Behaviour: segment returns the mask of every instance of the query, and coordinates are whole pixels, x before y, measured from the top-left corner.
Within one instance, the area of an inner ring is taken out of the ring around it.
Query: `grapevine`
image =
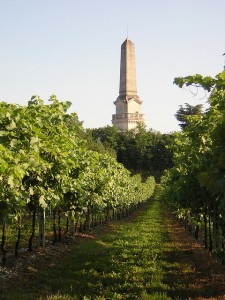
[[[113,214],[118,214],[135,206],[139,203],[147,200],[153,193],[155,184],[153,176],[142,182],[140,175],[131,176],[130,172],[109,155],[89,150],[84,138],[81,138],[79,133],[83,130],[82,125],[75,113],[67,114],[71,103],[58,101],[56,96],[51,96],[49,103],[45,104],[39,97],[33,96],[26,106],[13,105],[4,102],[0,103],[0,146],[2,155],[0,161],[0,220],[2,227],[2,240],[1,247],[4,260],[6,256],[5,244],[6,228],[11,224],[18,224],[18,237],[14,254],[18,254],[23,218],[31,213],[31,233],[28,239],[28,248],[32,251],[37,219],[39,223],[39,246],[45,246],[45,213],[52,215],[53,221],[54,241],[61,238],[61,214],[67,216],[68,227],[73,227],[72,234],[75,234],[75,221],[83,219],[85,227],[90,226],[91,220],[96,219],[97,215],[104,216],[105,220],[109,219]],[[58,234],[56,228],[56,214],[58,218]]]

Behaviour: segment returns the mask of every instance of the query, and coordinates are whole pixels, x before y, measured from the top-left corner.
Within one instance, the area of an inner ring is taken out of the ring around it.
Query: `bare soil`
[[[208,299],[225,299],[225,266],[218,260],[189,234],[181,225],[179,221],[167,210],[165,212],[167,222],[170,244],[174,250],[173,253],[168,253],[168,258],[175,262],[179,263],[179,267],[171,274],[170,281],[174,280],[174,294],[172,291],[170,296],[177,295],[179,287],[179,285],[183,287],[180,293],[180,299],[184,299],[181,294],[188,294],[190,299],[195,299],[199,300]]]

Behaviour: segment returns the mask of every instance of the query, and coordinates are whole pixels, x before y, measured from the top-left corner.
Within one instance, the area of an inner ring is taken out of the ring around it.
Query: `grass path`
[[[49,261],[43,266],[36,266],[39,270],[38,274],[29,280],[7,291],[2,299],[30,300],[35,299],[58,299],[67,300],[74,299],[113,300],[120,299],[124,300],[171,299],[225,299],[224,277],[219,273],[221,270],[215,268],[215,263],[211,261],[214,267],[214,271],[221,276],[212,278],[212,265],[208,264],[209,269],[205,270],[207,259],[203,260],[203,249],[194,242],[165,209],[160,202],[153,200],[136,215],[129,220],[114,223],[105,229],[103,233],[96,231],[78,240],[69,253],[61,252],[58,261]],[[214,284],[215,278],[219,284]]]

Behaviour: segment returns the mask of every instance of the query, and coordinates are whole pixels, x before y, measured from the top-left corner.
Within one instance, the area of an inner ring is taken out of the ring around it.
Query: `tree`
[[[95,141],[104,145],[106,149],[114,149],[116,156],[118,162],[123,164],[133,174],[141,174],[143,179],[149,176],[155,176],[158,182],[164,170],[172,167],[172,150],[167,146],[173,143],[173,134],[162,134],[151,129],[147,131],[144,125],[140,125],[137,131],[130,130],[126,132],[121,132],[114,127],[107,126],[107,127],[95,129],[88,129]]]
[[[203,106],[204,105],[200,104],[193,106],[187,103],[185,103],[185,107],[184,108],[181,104],[179,109],[175,115],[176,119],[180,122],[179,126],[180,126],[183,131],[189,124],[189,119],[188,117],[195,115],[202,115],[203,113]]]

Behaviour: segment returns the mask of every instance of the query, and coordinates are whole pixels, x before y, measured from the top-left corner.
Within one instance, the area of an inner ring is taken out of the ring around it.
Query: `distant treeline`
[[[107,151],[116,158],[118,162],[123,164],[125,168],[129,169],[134,174],[140,173],[144,179],[149,176],[155,176],[156,180],[159,181],[165,169],[170,169],[173,165],[172,161],[173,155],[170,145],[173,144],[174,140],[173,134],[163,134],[157,131],[151,130],[153,129],[148,130],[143,126],[139,127],[137,132],[131,130],[123,133],[114,127],[108,126],[102,128],[92,129],[88,129],[86,133],[90,136],[90,140],[92,139],[96,142],[92,145],[97,148],[98,146],[100,151]]]

